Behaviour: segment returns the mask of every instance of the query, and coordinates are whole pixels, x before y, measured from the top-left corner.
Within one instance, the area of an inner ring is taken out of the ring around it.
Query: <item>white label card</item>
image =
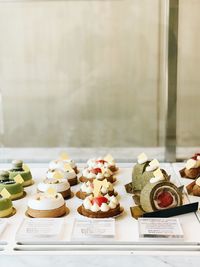
[[[55,218],[57,219],[49,218],[42,218],[38,219],[34,218],[34,219],[25,218],[22,222],[17,232],[15,237],[16,241],[20,242],[25,241],[30,242],[30,243],[37,240],[38,241],[43,241],[48,239],[48,241],[58,241],[62,240],[62,233],[64,222],[65,221],[61,218]]]
[[[138,221],[139,233],[139,237],[142,239],[161,240],[159,239],[166,240],[179,240],[184,238],[184,236],[182,228],[180,222],[178,218],[139,218]]]
[[[77,240],[106,239],[113,239],[115,236],[115,219],[111,218],[113,219],[88,219],[90,220],[75,219],[71,238],[73,240]]]

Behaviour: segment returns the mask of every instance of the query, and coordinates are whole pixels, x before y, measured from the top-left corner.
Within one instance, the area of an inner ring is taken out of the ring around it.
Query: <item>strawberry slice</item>
[[[168,207],[169,206],[173,203],[173,198],[171,194],[169,192],[165,191],[160,194],[159,195],[157,201],[159,207],[164,208]]]
[[[109,200],[105,197],[101,196],[99,197],[95,197],[97,198],[92,199],[91,203],[94,204],[95,203],[100,207],[103,203],[107,203],[108,201]]]
[[[102,172],[101,168],[95,168],[90,171],[96,175],[99,173],[103,173]]]
[[[102,159],[103,160],[98,160],[95,162],[104,164],[108,161],[106,161]]]

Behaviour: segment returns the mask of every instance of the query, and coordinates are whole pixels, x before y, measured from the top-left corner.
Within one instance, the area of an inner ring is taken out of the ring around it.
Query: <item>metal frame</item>
[[[167,81],[167,103],[166,120],[166,124],[165,151],[165,161],[172,162],[176,161],[176,132],[177,98],[177,70],[178,48],[178,26],[179,4],[179,0],[169,0],[169,10],[168,33],[168,68],[167,72],[168,76]]]

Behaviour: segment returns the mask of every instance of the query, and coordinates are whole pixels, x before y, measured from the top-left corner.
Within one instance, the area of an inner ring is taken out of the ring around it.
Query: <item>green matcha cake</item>
[[[12,214],[13,212],[13,207],[12,202],[11,200],[7,198],[2,198],[0,195],[0,218],[3,218],[8,216]]]
[[[24,168],[24,166],[23,161],[19,160],[13,160],[12,163],[12,168],[9,172],[10,181],[11,180],[13,180],[15,176],[18,176],[16,175],[20,174],[24,181],[22,184],[23,187],[32,185],[33,181],[32,179],[32,175],[29,169]]]
[[[150,212],[176,207],[182,205],[182,191],[172,183],[168,181],[162,180],[155,182],[151,182],[151,181],[145,185],[141,192],[140,197],[140,204],[142,208],[145,212]]]
[[[17,183],[13,180],[9,180],[9,172],[5,171],[1,171],[0,174],[0,193],[5,187],[8,192],[9,192],[11,196],[11,200],[15,200],[23,197],[24,192],[23,190],[23,186],[21,184]]]

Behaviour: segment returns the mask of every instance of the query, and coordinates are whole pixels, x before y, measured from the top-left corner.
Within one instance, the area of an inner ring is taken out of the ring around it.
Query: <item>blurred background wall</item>
[[[6,2],[0,2],[0,86],[3,101],[4,131],[1,142],[6,146],[12,147],[41,146],[81,146],[85,147],[106,146],[116,147],[137,146],[160,146],[164,145],[165,109],[165,77],[166,60],[165,56],[166,42],[166,1],[156,0],[116,0],[98,1],[94,0],[76,1],[65,1]],[[200,125],[198,118],[200,92],[199,87],[200,80],[198,67],[200,58],[199,47],[200,38],[198,26],[200,22],[200,2],[196,0],[180,0],[180,7],[179,72],[178,91],[178,146],[199,146],[199,136],[198,129]]]

